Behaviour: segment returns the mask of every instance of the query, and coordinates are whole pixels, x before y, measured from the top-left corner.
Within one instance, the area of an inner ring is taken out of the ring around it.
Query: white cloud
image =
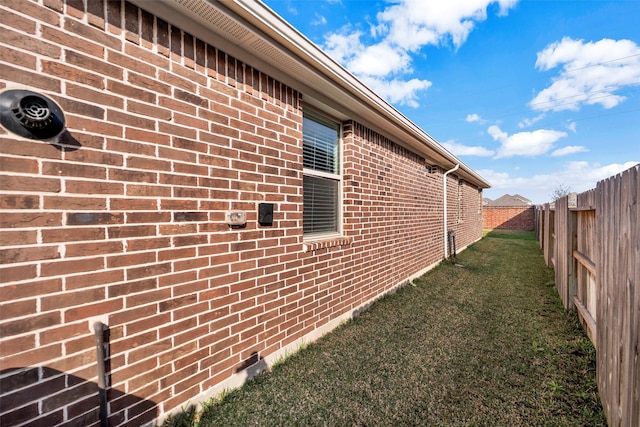
[[[488,132],[494,140],[500,142],[501,146],[498,150],[497,154],[494,158],[503,158],[521,155],[522,156],[535,156],[543,154],[549,151],[557,140],[567,136],[566,132],[542,129],[531,132],[521,132],[511,135],[503,131],[497,125],[493,125],[488,128]]]
[[[433,84],[429,81],[425,80],[413,79],[406,81],[397,79],[389,80],[385,80],[369,77],[364,77],[360,79],[376,93],[390,101],[392,103],[396,103],[400,105],[407,105],[416,109],[419,105],[418,100],[418,94],[422,91],[427,89]]]
[[[477,23],[486,20],[488,7],[496,2],[500,8],[499,15],[504,16],[516,4],[517,0],[450,0],[446,1],[436,0],[403,0],[379,13],[377,17],[379,22],[388,30],[388,38],[391,42],[408,50],[415,51],[428,44],[439,44],[448,40],[452,41],[455,47],[460,47],[465,41]]]
[[[552,173],[535,175],[531,177],[520,177],[512,176],[506,172],[501,172],[488,169],[477,172],[492,184],[492,188],[484,192],[484,196],[494,199],[506,194],[519,194],[530,199],[537,204],[549,202],[550,195],[559,184],[569,188],[573,191],[580,193],[596,187],[597,183],[606,178],[613,176],[638,164],[637,160],[620,164],[601,165],[597,163],[581,162],[567,162],[562,169]]]
[[[315,20],[314,18],[311,22],[311,25],[315,26],[327,24],[327,19],[322,15],[321,15],[316,12],[315,15]]]
[[[599,104],[606,109],[613,108],[627,98],[617,92],[627,87],[640,85],[640,46],[630,40],[622,40],[602,39],[596,42],[586,42],[565,37],[559,42],[552,43],[537,54],[536,68],[542,71],[546,71],[562,66],[560,73],[552,79],[551,85],[539,92],[529,103],[531,109],[546,111],[579,110],[582,105]]]
[[[412,79],[407,81],[402,78],[412,72],[412,55],[418,53],[424,46],[441,44],[451,42],[457,48],[463,44],[476,24],[486,19],[488,7],[497,4],[499,16],[504,16],[516,4],[518,0],[406,0],[401,0],[376,14],[376,23],[371,23],[370,31],[368,35],[347,25],[338,32],[327,34],[323,48],[331,56],[362,80],[372,84],[372,89],[382,88],[383,92],[377,92],[392,102],[417,107],[420,94],[431,86],[431,82],[426,80]],[[404,89],[399,93],[383,90],[391,87],[399,87]]]
[[[453,140],[449,140],[440,144],[453,154],[457,156],[465,155],[470,156],[482,156],[486,157],[489,156],[493,156],[495,152],[480,146],[466,146],[458,143]]]
[[[346,27],[343,34],[333,33],[325,35],[325,41],[324,48],[325,52],[339,62],[345,64],[348,60],[354,56],[354,52],[358,52],[364,49],[364,47],[360,40],[362,33],[359,31],[351,31],[350,28]]]
[[[346,66],[350,71],[359,76],[373,76],[382,77],[402,73],[407,73],[411,72],[410,64],[411,59],[407,52],[393,47],[386,43],[382,43],[366,47],[359,51],[358,55],[348,60]]]
[[[472,123],[476,122],[481,124],[486,123],[486,120],[482,119],[481,116],[475,113],[471,114],[468,114],[465,119],[466,122]]]
[[[526,118],[521,121],[518,125],[520,129],[521,129],[532,126],[532,125],[545,118],[545,113],[542,113],[535,117],[531,118]]]
[[[577,126],[576,122],[570,122],[566,127],[566,128],[574,133],[576,133],[577,132],[576,127]]]
[[[585,147],[583,146],[567,146],[556,150],[551,153],[551,156],[556,157],[564,156],[577,153],[590,151]]]

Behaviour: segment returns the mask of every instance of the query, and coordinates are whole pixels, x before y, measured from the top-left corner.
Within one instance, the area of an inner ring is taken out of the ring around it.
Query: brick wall
[[[0,425],[7,426],[33,422],[40,425],[99,425],[94,322],[107,324],[110,424],[139,425],[156,419],[240,375],[246,367],[279,354],[327,328],[442,259],[442,173],[428,174],[421,157],[351,121],[344,124],[343,238],[319,242],[302,241],[302,95],[256,69],[129,4],[118,1],[5,0],[0,7],[3,38],[0,44],[0,88],[27,88],[47,94],[63,108],[69,129],[57,143],[24,140],[5,132],[0,135],[1,196],[0,303]],[[481,238],[478,189],[449,177],[449,224],[458,229],[458,248]],[[273,226],[257,225],[257,203],[275,203]],[[248,223],[245,228],[229,228],[224,215],[229,209],[246,210]]]
[[[534,230],[535,225],[534,214],[534,207],[511,207],[489,206],[483,206],[483,228],[488,229],[500,229],[523,230]]]

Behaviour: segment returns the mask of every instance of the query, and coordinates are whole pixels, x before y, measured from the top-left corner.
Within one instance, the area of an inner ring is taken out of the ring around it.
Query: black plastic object
[[[260,203],[259,205],[258,220],[259,224],[265,226],[269,226],[273,225],[273,217],[274,205],[271,203]]]
[[[65,125],[65,120],[63,112],[53,100],[35,92],[24,90],[8,90],[0,93],[0,122],[5,129],[20,136],[31,139],[45,140],[54,138],[63,132]]]
[[[456,233],[454,229],[448,231],[448,249],[450,259],[451,257],[456,258],[457,254],[456,253]]]

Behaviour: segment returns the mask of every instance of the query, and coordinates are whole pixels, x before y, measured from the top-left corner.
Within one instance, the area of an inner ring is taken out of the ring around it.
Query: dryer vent
[[[64,114],[55,102],[46,96],[26,90],[8,90],[0,93],[0,122],[5,129],[25,138],[43,140],[51,139],[59,135],[65,128]]]

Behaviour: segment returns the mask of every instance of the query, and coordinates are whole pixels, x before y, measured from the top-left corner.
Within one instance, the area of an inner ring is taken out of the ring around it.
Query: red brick
[[[171,120],[173,114],[171,110],[160,108],[147,104],[131,100],[127,102],[127,111],[140,115],[148,117],[152,117],[156,119],[167,121]],[[150,133],[154,134],[156,139],[151,139],[150,142],[161,142],[158,140],[162,136],[155,132],[155,126]],[[164,136],[168,138],[168,134]],[[142,140],[150,140],[148,138]]]
[[[64,314],[64,322],[71,322],[88,318],[111,312],[117,311],[123,308],[123,301],[121,298],[117,298],[91,304],[85,304],[81,307],[73,308],[66,310]]]
[[[96,344],[96,339],[94,335],[87,335],[78,338],[65,340],[64,344],[65,354],[71,354],[95,348]]]
[[[122,282],[124,279],[124,270],[108,270],[110,271],[93,272],[72,276],[67,276],[65,279],[65,289],[70,290],[78,289],[100,285],[109,285],[107,284]]]
[[[61,50],[59,46],[44,41],[44,40],[5,28],[3,31],[3,42],[10,46],[48,57],[55,58],[60,58],[61,54]]]
[[[145,267],[137,267],[131,268],[126,271],[127,276],[127,280],[136,280],[142,278],[153,276],[162,275],[171,272],[172,267],[170,262],[165,262],[165,263],[143,266]]]
[[[27,315],[36,313],[37,302],[36,299],[30,299],[28,300],[24,300],[0,304],[0,320],[5,320],[13,318],[20,317]]]
[[[48,329],[39,333],[39,341],[41,345],[44,345],[66,340],[70,338],[89,333],[89,328],[86,322],[75,323]]]
[[[87,366],[95,367],[95,348],[93,348],[84,352],[73,355],[68,355],[63,358],[51,362],[47,367],[51,369],[65,372],[76,371],[80,368]]]
[[[60,258],[60,254],[57,247],[47,247],[38,246],[34,247],[25,247],[6,249],[0,249],[0,264],[5,264],[25,262],[45,260]]]
[[[124,186],[123,184],[98,181],[83,181],[65,180],[65,189],[66,193],[79,194],[122,195],[124,191]]]
[[[115,239],[130,238],[141,237],[156,236],[156,228],[152,225],[130,225],[132,226],[112,227],[108,227],[108,235],[110,239]]]
[[[16,230],[12,230],[10,231],[0,231],[0,242],[7,246],[22,245],[32,245],[37,243],[37,232],[34,230],[30,231]]]
[[[104,89],[104,77],[98,74],[90,72],[84,69],[77,68],[66,65],[59,62],[49,61],[42,61],[42,71],[48,75],[88,85],[98,89]],[[66,107],[64,111],[69,111]],[[64,106],[72,106],[72,104]],[[101,109],[99,110],[103,111],[105,110]]]
[[[153,252],[140,252],[142,253],[137,253],[111,256],[107,258],[107,264],[108,268],[113,268],[136,265],[137,264],[145,264],[152,263],[156,261],[156,254]]]
[[[0,209],[6,209],[10,210],[15,209],[40,209],[40,200],[39,196],[35,195],[20,195],[8,194],[3,196],[0,200]]]
[[[51,312],[19,319],[3,322],[2,326],[0,329],[0,337],[4,338],[29,332],[56,325],[60,323],[60,313],[56,312]]]
[[[3,358],[2,361],[3,370],[7,370],[13,368],[23,368],[29,366],[45,365],[49,361],[61,356],[62,354],[62,346],[58,343],[47,346],[40,346],[22,353],[17,353],[11,352],[11,354]]]
[[[117,199],[113,198],[115,199],[111,199],[111,210],[126,210],[133,211],[137,210],[146,211],[157,209],[158,204],[156,199],[137,199],[127,198]]]
[[[5,9],[0,17],[0,23],[11,27],[26,33],[34,35],[36,31],[36,22],[33,20],[17,14],[10,10]],[[14,6],[14,10],[20,10]]]
[[[120,296],[124,296],[149,290],[158,288],[156,277],[150,279],[141,280],[135,281],[127,281],[123,283],[112,285],[108,287],[108,297],[112,298]]]
[[[44,209],[57,210],[105,210],[107,205],[107,200],[103,198],[76,197],[54,196],[45,196],[43,205]]]
[[[121,46],[121,42],[120,40],[105,33],[95,28],[73,19],[65,19],[64,24],[64,29],[85,39],[93,41],[99,44],[114,50],[120,50]]]
[[[67,114],[67,129],[76,131],[96,133],[105,136],[122,137],[123,133],[123,128],[119,125],[106,122],[101,119],[96,119],[69,114]],[[73,92],[78,95],[82,99],[89,100],[94,96],[100,97],[101,95],[86,88],[77,89],[69,89],[70,83],[67,87],[67,93]],[[117,103],[119,101],[113,101]]]
[[[171,111],[179,111],[188,115],[196,115],[196,107],[188,103],[181,101],[175,99],[171,97],[165,97],[161,96],[158,101],[158,105]]]
[[[78,37],[74,35],[49,26],[42,26],[42,39],[49,41],[58,46],[62,46],[83,52],[95,57],[102,57],[104,50],[104,46],[94,42],[90,39]],[[59,55],[54,57],[58,59]]]
[[[67,225],[93,225],[116,224],[120,224],[124,222],[124,216],[121,214],[117,214],[101,212],[77,212],[73,213],[69,213],[67,217]]]
[[[171,321],[171,313],[165,313],[150,317],[149,317],[132,322],[127,324],[126,331],[127,335],[133,335],[140,332],[145,331],[152,329],[156,329],[163,325],[164,325]]]
[[[17,338],[3,340],[0,346],[0,357],[11,356],[15,354],[22,353],[27,351],[31,351],[36,348],[35,339],[35,333],[30,335],[17,337]],[[5,398],[3,395],[3,410],[7,409],[5,402]]]
[[[104,0],[96,0],[87,3],[87,8],[88,22],[99,29],[103,31],[105,27],[104,10]]]
[[[152,64],[159,68],[164,69],[169,69],[169,62],[167,58],[163,56],[156,55],[156,54],[148,50],[132,44],[125,44],[124,51],[126,54],[139,59],[147,63]],[[159,24],[161,21],[159,18],[158,20]]]
[[[122,181],[140,182],[153,183],[157,182],[157,174],[150,172],[136,171],[116,169],[110,170],[109,177],[111,180]]]
[[[160,249],[165,248],[171,245],[171,242],[169,238],[164,237],[160,238],[136,239],[127,241],[127,250],[132,252],[141,251],[152,249]],[[158,257],[158,261],[164,261],[166,260],[159,252]]]
[[[66,88],[66,94],[73,98],[78,98],[92,103],[96,103],[114,108],[123,108],[124,104],[122,97],[110,95],[104,91],[99,91],[76,85],[71,83],[67,83]]]
[[[131,156],[127,161],[127,166],[131,168],[140,169],[145,169],[155,171],[171,171],[171,163],[167,161],[163,160]]]
[[[10,172],[21,173],[34,174],[38,172],[38,162],[34,159],[30,159],[14,157],[0,157],[0,167],[3,172]]]
[[[132,4],[128,3],[125,3],[125,16],[124,20],[125,28],[125,36],[127,40],[137,44],[139,40],[139,27],[138,12],[138,8]]]
[[[51,192],[55,193],[61,191],[60,179],[46,178],[40,178],[20,176],[11,176],[5,175],[0,178],[0,190],[10,191],[33,192]]]
[[[131,295],[126,297],[126,303],[127,307],[134,307],[139,305],[151,303],[162,300],[168,299],[171,295],[171,291],[168,289],[161,289],[139,294]]]
[[[41,276],[43,277],[68,275],[73,274],[92,271],[100,270],[104,268],[104,260],[101,256],[96,258],[86,258],[79,262],[75,260],[51,262],[43,262],[41,266]]]
[[[63,98],[58,98],[58,103],[65,113],[69,113],[87,117],[90,118],[103,120],[105,117],[105,109],[91,104],[82,102],[75,99],[74,100]],[[87,146],[86,141],[78,141],[83,146]],[[77,140],[78,134],[74,134],[74,136]]]
[[[152,78],[155,76],[156,68],[152,65],[140,60],[141,59],[110,50],[107,53],[107,59],[111,64],[116,64],[130,71],[127,75],[127,80],[133,84],[137,77],[146,78],[137,73],[144,74]],[[146,87],[156,92],[160,92],[161,91],[156,89],[163,86],[160,84],[157,86]]]

